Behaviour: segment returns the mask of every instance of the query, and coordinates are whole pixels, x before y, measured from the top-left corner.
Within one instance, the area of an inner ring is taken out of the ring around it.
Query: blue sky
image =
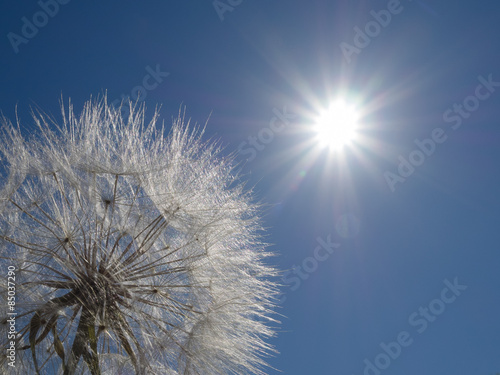
[[[500,148],[499,116],[500,100],[500,51],[498,45],[500,5],[493,1],[400,0],[344,1],[325,0],[291,1],[225,0],[88,2],[63,0],[48,8],[52,0],[4,2],[0,8],[1,36],[0,111],[13,120],[17,112],[27,134],[31,130],[30,106],[37,106],[59,118],[59,100],[71,98],[78,112],[89,97],[107,92],[109,102],[142,92],[150,114],[158,104],[167,123],[184,105],[193,122],[204,124],[209,117],[206,134],[218,138],[228,152],[237,152],[244,173],[262,201],[270,205],[265,218],[271,250],[278,254],[273,260],[282,271],[283,297],[278,311],[284,315],[277,338],[271,340],[280,354],[270,359],[270,374],[364,375],[425,374],[491,375],[500,370],[499,224]],[[312,128],[317,113],[338,97],[356,105],[360,116],[358,136],[353,143],[337,151],[319,147]]]

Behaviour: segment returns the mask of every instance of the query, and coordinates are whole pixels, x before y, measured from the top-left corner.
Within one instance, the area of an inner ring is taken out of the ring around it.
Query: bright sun
[[[356,131],[358,116],[354,108],[341,100],[339,100],[332,103],[318,118],[315,125],[315,130],[317,134],[318,141],[324,146],[335,149],[339,149],[353,141],[356,135]]]

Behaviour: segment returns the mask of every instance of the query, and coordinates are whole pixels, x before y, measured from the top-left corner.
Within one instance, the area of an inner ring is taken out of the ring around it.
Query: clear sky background
[[[48,9],[35,1],[2,1],[0,8],[0,109],[7,118],[15,119],[16,110],[27,135],[33,128],[29,107],[38,107],[60,119],[59,100],[71,98],[78,113],[87,99],[107,92],[109,102],[140,92],[151,114],[157,104],[167,122],[185,105],[187,116],[201,125],[209,118],[206,133],[223,143],[226,152],[238,152],[237,160],[259,199],[269,205],[264,221],[276,266],[283,271],[283,294],[278,311],[283,316],[279,334],[272,342],[280,353],[271,359],[269,374],[314,375],[443,375],[491,375],[500,370],[500,217],[500,122],[500,5],[497,1],[393,0],[350,1],[316,0],[299,1],[221,0],[218,13],[211,0],[89,2],[73,0]],[[315,116],[338,96],[356,105],[361,116],[359,134],[354,143],[336,152],[319,146],[312,129]]]

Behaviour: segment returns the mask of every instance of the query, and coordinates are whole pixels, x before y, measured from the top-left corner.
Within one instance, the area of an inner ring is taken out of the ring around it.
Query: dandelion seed
[[[220,157],[218,146],[201,142],[202,131],[189,130],[181,113],[166,138],[164,128],[157,126],[157,113],[148,125],[144,121],[144,108],[134,108],[131,103],[128,119],[103,100],[87,103],[81,116],[76,117],[70,104],[68,112],[63,108],[64,125],[55,127],[43,113],[34,116],[40,134],[26,141],[5,118],[0,137],[0,157],[8,174],[0,189],[0,264],[16,267],[16,367],[12,373],[23,374],[264,374],[264,355],[274,351],[265,341],[273,334],[271,312],[277,291],[272,279],[276,271],[263,260],[269,255],[260,239],[259,209],[231,170],[232,159]],[[6,311],[1,311],[0,346],[7,347]],[[7,306],[7,288],[1,285],[0,304]],[[7,368],[6,354],[1,352],[0,368]]]

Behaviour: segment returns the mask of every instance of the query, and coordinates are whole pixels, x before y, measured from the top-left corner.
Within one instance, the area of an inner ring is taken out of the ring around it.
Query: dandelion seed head
[[[0,137],[0,157],[7,171],[5,184],[0,185],[0,263],[16,268],[18,373],[63,374],[264,374],[264,356],[274,350],[265,342],[273,333],[272,309],[277,290],[272,279],[277,272],[264,261],[269,254],[260,239],[259,208],[232,170],[233,159],[221,157],[218,145],[201,141],[202,132],[187,126],[181,113],[168,133],[158,125],[158,113],[146,124],[143,107],[131,107],[129,118],[123,118],[119,110],[108,106],[105,99],[87,103],[80,117],[75,115],[72,106],[63,110],[63,124],[58,126],[41,113],[34,117],[39,134],[27,140],[5,118]],[[5,348],[8,328],[4,311],[0,317],[2,335],[0,342]],[[3,285],[0,290],[1,303],[6,306],[7,290]],[[1,355],[0,366],[5,366],[6,356]]]

